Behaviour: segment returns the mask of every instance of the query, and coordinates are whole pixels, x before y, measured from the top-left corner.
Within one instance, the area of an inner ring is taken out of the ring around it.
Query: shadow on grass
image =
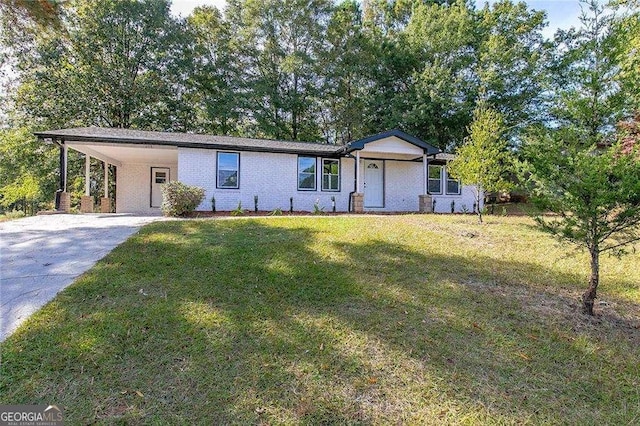
[[[240,220],[212,222],[181,222],[152,225],[120,247],[37,315],[2,347],[1,402],[6,403],[59,403],[72,422],[219,423],[352,423],[497,422],[508,423],[582,421],[630,422],[637,411],[638,337],[594,329],[571,329],[575,323],[525,303],[537,301],[514,286],[508,271],[516,269],[539,275],[547,274],[538,265],[505,263],[487,258],[470,259],[412,248],[402,243],[379,240],[345,241],[333,230],[305,222]]]

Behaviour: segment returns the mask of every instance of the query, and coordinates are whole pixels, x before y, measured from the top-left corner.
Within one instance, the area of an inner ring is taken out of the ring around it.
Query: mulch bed
[[[272,211],[265,211],[261,210],[257,211],[249,210],[244,210],[243,214],[238,214],[234,211],[218,211],[214,212],[210,211],[196,211],[185,215],[184,217],[193,218],[224,217],[245,217],[254,216],[258,217],[271,216],[312,216],[316,215],[329,216],[334,216],[356,214],[352,212],[325,212],[318,214],[308,211],[284,211],[280,214],[274,215]],[[420,214],[417,212],[365,212],[357,214],[390,215],[395,215]]]

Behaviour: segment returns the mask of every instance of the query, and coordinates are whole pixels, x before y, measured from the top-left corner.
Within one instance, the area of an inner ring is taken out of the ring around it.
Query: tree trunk
[[[597,247],[590,249],[591,261],[591,275],[589,281],[589,287],[587,291],[582,295],[583,307],[585,313],[592,316],[595,315],[593,309],[595,300],[597,296],[597,289],[599,281],[599,251]]]
[[[476,192],[476,203],[478,219],[480,224],[484,223],[483,222],[482,211],[480,204],[480,189],[477,189]]]

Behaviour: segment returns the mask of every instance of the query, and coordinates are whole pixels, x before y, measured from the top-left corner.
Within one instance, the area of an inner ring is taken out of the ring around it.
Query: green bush
[[[3,216],[4,218],[9,219],[16,219],[25,217],[27,215],[21,210],[11,210],[13,211],[8,211],[1,215],[0,216],[1,217]]]
[[[201,203],[205,196],[205,192],[203,188],[186,185],[178,181],[172,181],[163,185],[162,186],[163,201],[161,207],[162,211],[165,216],[182,216],[195,210],[197,206]]]

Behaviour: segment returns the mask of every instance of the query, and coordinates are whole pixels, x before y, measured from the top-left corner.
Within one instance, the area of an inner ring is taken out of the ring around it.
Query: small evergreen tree
[[[600,257],[603,252],[619,256],[625,253],[627,246],[640,239],[640,158],[637,141],[630,144],[631,134],[624,132],[617,143],[610,147],[604,147],[595,143],[586,147],[583,138],[578,137],[579,133],[565,130],[538,137],[526,145],[525,152],[529,167],[528,172],[532,198],[542,212],[549,212],[553,215],[538,215],[535,219],[540,228],[563,241],[569,242],[589,252],[591,272],[587,291],[582,295],[584,312],[592,316],[599,283]]]

